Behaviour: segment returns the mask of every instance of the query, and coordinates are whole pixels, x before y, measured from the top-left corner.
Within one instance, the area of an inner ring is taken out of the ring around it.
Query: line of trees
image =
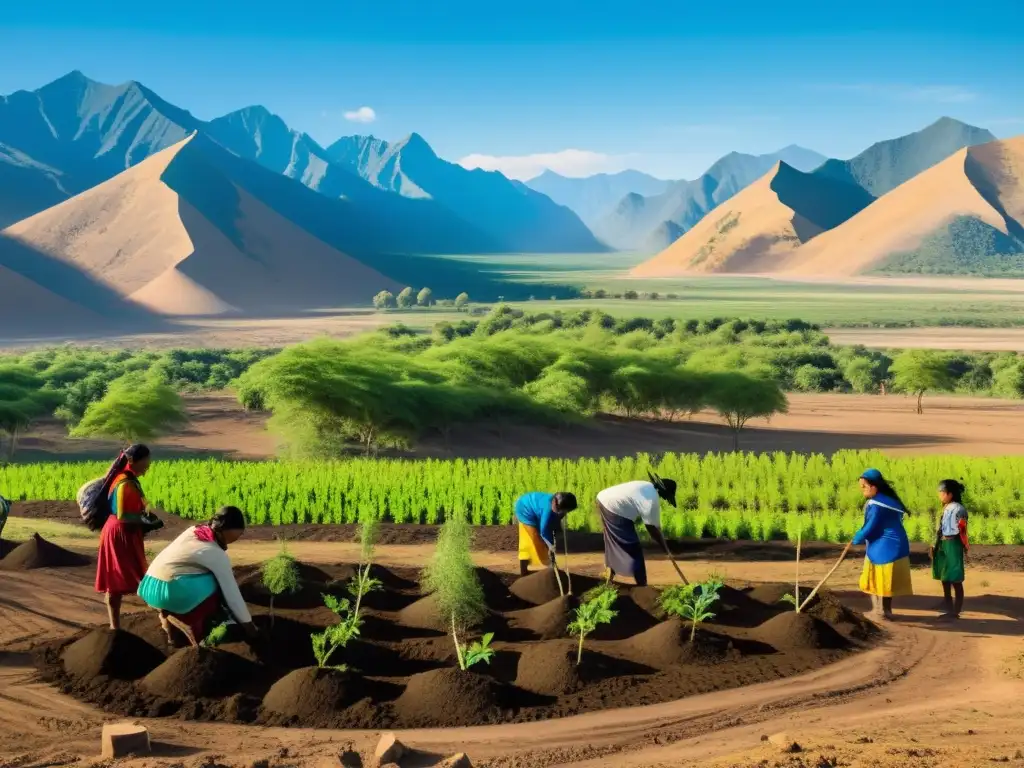
[[[423,287],[417,292],[409,285],[403,289],[396,295],[389,291],[383,290],[374,295],[372,302],[375,309],[380,310],[403,309],[407,310],[416,307],[426,308],[434,305],[449,306],[462,309],[468,306],[470,299],[468,293],[462,292],[453,299],[436,299],[431,288]]]

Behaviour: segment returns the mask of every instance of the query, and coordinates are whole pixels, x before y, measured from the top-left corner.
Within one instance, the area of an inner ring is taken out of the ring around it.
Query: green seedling
[[[463,650],[463,655],[465,663],[464,669],[468,669],[477,663],[482,662],[489,665],[496,652],[490,645],[495,633],[485,633],[482,638]]]
[[[567,626],[570,634],[579,637],[577,657],[577,666],[581,663],[584,640],[590,634],[600,625],[610,623],[617,614],[612,608],[618,596],[618,591],[609,584],[596,587],[585,594],[581,603],[575,611],[575,619]]]
[[[330,667],[342,671],[347,669],[346,665],[329,665],[329,660],[335,651],[346,646],[351,640],[359,635],[361,622],[357,614],[350,610],[351,606],[347,599],[340,599],[328,594],[322,594],[325,604],[340,618],[337,623],[327,627],[321,632],[311,634],[311,640],[314,654],[319,668],[326,668]]]
[[[661,606],[666,613],[691,622],[691,630],[690,643],[694,642],[698,626],[714,617],[715,613],[709,609],[719,600],[719,591],[723,585],[718,579],[710,579],[702,583],[672,586],[663,591],[659,599]]]
[[[440,614],[450,629],[460,668],[465,671],[468,667],[459,634],[481,621],[487,615],[482,586],[479,581],[470,554],[470,544],[471,530],[464,514],[454,513],[447,517],[439,532],[434,554],[424,571],[421,586],[424,592],[433,594]]]
[[[229,626],[227,622],[223,622],[212,628],[201,644],[202,646],[212,648],[216,647],[223,643],[227,638]]]
[[[270,602],[269,606],[272,627],[275,621],[274,604],[275,598],[285,594],[295,594],[301,587],[301,575],[296,560],[287,551],[285,544],[282,540],[279,553],[264,563],[261,568],[262,584],[270,594]]]

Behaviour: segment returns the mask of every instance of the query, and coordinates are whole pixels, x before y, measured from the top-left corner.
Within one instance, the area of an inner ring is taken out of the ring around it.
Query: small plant
[[[434,554],[424,571],[422,582],[423,590],[434,595],[439,613],[449,627],[455,647],[460,669],[464,670],[468,668],[463,646],[459,638],[461,632],[478,623],[487,614],[482,585],[479,581],[470,554],[470,544],[471,530],[464,514],[452,513],[447,516],[439,532]]]
[[[710,579],[704,582],[688,585],[678,585],[665,589],[660,596],[659,601],[662,608],[669,614],[691,622],[690,643],[694,642],[696,631],[699,625],[713,618],[715,614],[710,609],[719,599],[718,593],[722,586],[722,582],[716,579]]]
[[[600,625],[610,623],[617,614],[612,608],[618,596],[618,592],[612,585],[606,584],[594,588],[585,593],[581,602],[575,612],[575,619],[567,626],[570,634],[579,637],[577,660],[577,666],[581,663],[584,640],[590,634]]]
[[[356,571],[356,577],[348,584],[348,590],[355,599],[354,615],[360,616],[362,598],[369,593],[382,588],[382,581],[370,576],[370,569],[377,539],[379,535],[379,522],[370,512],[363,512],[361,516],[361,526],[359,534],[359,541],[361,546],[360,563]]]
[[[287,551],[285,542],[281,541],[280,550],[277,555],[264,563],[261,568],[262,584],[270,594],[270,601],[269,605],[272,627],[275,621],[274,604],[275,598],[283,594],[295,594],[301,587],[301,575],[296,561]]]
[[[463,654],[465,662],[465,670],[480,662],[490,664],[496,652],[490,645],[495,633],[485,633],[482,638],[463,650]]]
[[[347,669],[345,664],[329,666],[328,662],[335,651],[346,646],[351,640],[360,634],[360,620],[357,614],[350,610],[350,602],[346,599],[340,599],[328,594],[322,594],[325,603],[340,619],[337,623],[327,627],[321,632],[311,634],[311,640],[314,654],[319,668],[332,668],[342,671]]]
[[[791,593],[787,593],[779,599],[779,602],[789,604],[794,606],[796,611],[799,612],[799,602],[798,598]]]
[[[227,622],[223,622],[212,628],[201,644],[202,646],[212,648],[216,647],[223,643],[226,639],[228,634],[229,626]]]

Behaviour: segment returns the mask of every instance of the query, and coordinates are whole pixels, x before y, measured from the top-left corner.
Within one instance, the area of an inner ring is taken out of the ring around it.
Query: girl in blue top
[[[892,597],[913,595],[909,557],[910,551],[909,541],[903,525],[903,517],[907,512],[897,493],[877,469],[867,469],[860,478],[860,487],[866,500],[864,525],[853,537],[852,544],[866,544],[866,557],[859,585],[861,590],[872,597],[874,615],[885,620],[892,620]]]

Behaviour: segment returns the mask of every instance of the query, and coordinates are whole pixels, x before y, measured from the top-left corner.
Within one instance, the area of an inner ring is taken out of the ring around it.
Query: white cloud
[[[905,100],[941,104],[960,104],[975,101],[978,97],[977,93],[963,86],[935,84],[926,85],[890,84],[882,83],[856,83],[852,84],[836,84],[829,86],[822,86],[824,90],[844,91],[895,100]]]
[[[507,177],[524,181],[534,178],[547,170],[569,177],[582,177],[604,172],[615,172],[624,170],[627,166],[628,155],[611,155],[586,150],[566,149],[558,152],[513,156],[497,156],[481,154],[472,154],[462,158],[457,163],[468,169],[481,168],[485,170],[499,171]]]
[[[371,123],[375,121],[377,117],[375,110],[368,106],[363,106],[353,111],[345,111],[344,118],[349,121],[359,123]]]

